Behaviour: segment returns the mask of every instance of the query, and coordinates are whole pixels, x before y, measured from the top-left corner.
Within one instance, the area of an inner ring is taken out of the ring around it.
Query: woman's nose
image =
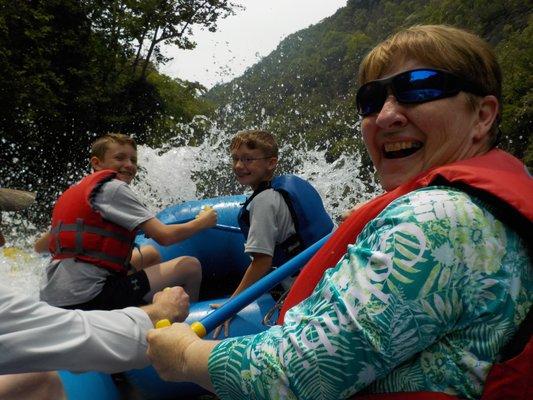
[[[376,122],[380,127],[385,128],[401,127],[407,123],[407,117],[405,116],[404,109],[403,105],[399,103],[396,99],[393,94],[389,94],[386,99],[380,111],[377,115]]]

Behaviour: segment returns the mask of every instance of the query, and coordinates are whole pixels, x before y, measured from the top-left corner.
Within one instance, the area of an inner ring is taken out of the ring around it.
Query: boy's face
[[[131,183],[137,172],[137,151],[132,146],[127,144],[111,143],[105,153],[103,159],[96,157],[91,157],[91,164],[94,171],[98,171],[106,169],[110,169],[118,172],[117,177],[116,178],[127,183],[127,184]]]
[[[260,183],[271,179],[277,164],[277,157],[266,157],[262,150],[256,149],[251,149],[246,145],[242,144],[238,149],[231,150],[232,167],[237,180],[240,184],[250,186],[254,191],[258,187]]]

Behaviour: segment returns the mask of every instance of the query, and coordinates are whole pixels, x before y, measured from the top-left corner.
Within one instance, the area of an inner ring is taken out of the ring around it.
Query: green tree
[[[29,2],[24,0],[0,0],[0,66],[2,70],[0,86],[0,151],[4,161],[0,166],[0,180],[3,185],[39,189],[39,204],[43,205],[42,223],[50,221],[46,211],[53,203],[58,193],[87,172],[87,159],[89,145],[95,137],[110,131],[120,131],[135,136],[140,143],[159,143],[170,135],[169,126],[176,132],[177,125],[172,126],[171,121],[185,122],[191,120],[196,112],[202,112],[209,107],[207,101],[199,99],[202,89],[186,82],[166,80],[157,71],[158,58],[143,63],[143,77],[132,66],[136,55],[135,38],[132,34],[132,26],[137,26],[139,14],[133,7],[143,4],[163,4],[154,1],[54,0]],[[211,1],[178,1],[189,14],[180,17],[173,15],[167,10],[168,21],[159,15],[159,21],[166,35],[176,18],[182,18],[190,26],[195,23],[215,30],[217,19],[230,10],[229,2]],[[189,33],[185,28],[180,39],[185,40]],[[194,8],[194,12],[187,11],[186,6]],[[174,8],[177,13],[183,10]]]
[[[238,6],[227,0],[186,0],[182,1],[168,0],[128,0],[124,2],[129,6],[130,19],[127,25],[128,30],[137,43],[136,55],[133,64],[134,69],[141,64],[140,77],[145,78],[147,71],[147,67],[155,54],[157,62],[163,62],[167,60],[161,52],[160,44],[173,45],[183,49],[193,49],[196,44],[191,38],[193,26],[214,32],[217,28],[218,19],[234,14],[233,9]],[[142,51],[146,46],[148,49],[143,56]]]

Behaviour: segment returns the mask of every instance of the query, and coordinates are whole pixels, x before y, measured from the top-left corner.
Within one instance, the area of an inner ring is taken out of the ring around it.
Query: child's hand
[[[212,334],[212,339],[217,339],[222,331],[222,327],[224,329],[223,332],[223,336],[222,334],[221,339],[226,338],[229,336],[229,328],[231,321],[232,318],[229,318],[220,325],[215,328]],[[210,308],[216,309],[220,308],[223,304],[210,304]]]
[[[217,214],[215,210],[210,206],[205,206],[198,214],[195,218],[202,221],[204,225],[204,228],[209,228],[215,226],[217,222]]]

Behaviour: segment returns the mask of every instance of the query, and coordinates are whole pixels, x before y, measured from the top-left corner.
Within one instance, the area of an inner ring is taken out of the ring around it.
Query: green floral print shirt
[[[492,216],[477,199],[457,190],[441,187],[430,187],[415,191],[394,201],[367,225],[336,266],[328,270],[309,298],[288,311],[283,326],[276,326],[259,334],[225,340],[216,345],[209,359],[209,373],[217,394],[222,399],[342,399],[362,390],[366,392],[434,391],[457,395],[472,400],[481,396],[484,381],[502,346],[511,338],[531,306],[533,282],[531,263],[526,253],[525,245],[518,235]]]

